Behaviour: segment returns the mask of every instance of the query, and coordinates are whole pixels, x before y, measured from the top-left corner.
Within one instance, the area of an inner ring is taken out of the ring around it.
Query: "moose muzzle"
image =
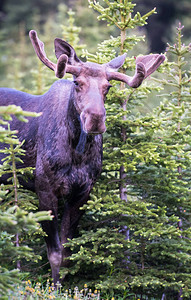
[[[81,114],[80,117],[82,124],[83,130],[88,134],[101,134],[105,132],[106,130],[105,122],[106,116],[106,114],[104,106],[100,108],[99,109],[95,107],[94,108],[90,107],[86,108]]]

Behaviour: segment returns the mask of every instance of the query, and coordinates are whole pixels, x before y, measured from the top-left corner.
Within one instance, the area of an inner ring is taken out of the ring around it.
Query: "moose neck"
[[[74,103],[75,103],[74,95],[73,94],[73,90],[71,93],[71,98],[69,102],[68,109],[68,120],[70,131],[70,135],[72,138],[72,144],[77,154],[83,154],[85,150],[86,146],[86,143],[91,141],[93,140],[93,136],[87,136],[89,135],[85,132],[83,130],[81,122],[79,113],[77,111]]]

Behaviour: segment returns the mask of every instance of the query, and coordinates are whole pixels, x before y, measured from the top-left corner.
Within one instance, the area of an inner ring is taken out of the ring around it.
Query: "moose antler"
[[[165,59],[165,57],[164,55],[156,54],[152,54],[148,55],[142,56],[137,57],[136,62],[137,63],[143,63],[145,67],[146,71],[145,78],[146,78],[151,74],[162,64]]]
[[[79,74],[80,70],[80,68],[76,66],[71,66],[67,64],[68,60],[68,58],[66,54],[62,54],[58,59],[57,64],[54,63],[49,60],[46,55],[44,48],[44,43],[39,39],[35,30],[31,30],[29,33],[29,36],[30,38],[35,51],[40,60],[49,68],[54,71],[55,71],[55,75],[59,78],[62,78],[65,74],[66,72],[75,75]]]
[[[31,30],[29,34],[32,44],[36,53],[39,58],[46,66],[55,71],[55,73],[58,78],[62,78],[65,74],[65,73],[69,73],[77,77],[80,74],[83,63],[77,56],[72,46],[65,41],[59,39],[55,39],[55,53],[58,60],[56,64],[52,62],[48,59],[44,50],[44,46],[43,42],[39,40],[36,31]],[[131,87],[135,88],[139,87],[143,80],[155,71],[165,59],[165,55],[154,54],[143,56],[138,57],[136,60],[136,70],[134,76],[132,77],[122,73],[116,72],[123,64],[125,60],[126,54],[124,54],[116,58],[104,65],[108,81],[112,80],[116,80],[124,82]]]
[[[135,73],[133,77],[131,77],[125,74],[117,72],[107,72],[108,81],[109,80],[114,80],[121,81],[126,83],[131,87],[135,88],[139,87],[144,79],[145,79],[157,69],[165,59],[165,55],[155,54],[149,54],[151,55],[141,56],[136,59],[136,69]]]

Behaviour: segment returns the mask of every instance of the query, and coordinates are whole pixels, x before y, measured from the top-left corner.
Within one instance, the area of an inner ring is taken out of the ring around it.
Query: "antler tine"
[[[146,71],[146,73],[145,78],[146,78],[151,74],[164,62],[165,58],[165,56],[164,55],[156,54],[151,54],[149,55],[141,56],[137,57],[136,62],[137,63],[141,62],[145,65]]]
[[[65,74],[66,72],[74,75],[75,76],[79,75],[80,71],[80,68],[76,66],[72,66],[67,64],[68,62],[68,57],[66,54],[62,54],[58,59],[57,64],[54,63],[49,60],[46,55],[44,48],[44,43],[38,38],[37,33],[35,30],[31,30],[29,33],[30,38],[35,51],[40,60],[49,68],[54,71],[55,71],[55,73],[58,78],[62,78]]]
[[[58,61],[56,67],[55,73],[58,78],[60,78],[64,77],[65,73],[69,73],[77,77],[80,73],[81,69],[79,66],[73,66],[68,64],[68,56],[66,54],[62,54],[58,59]]]
[[[56,64],[52,62],[48,59],[44,50],[44,45],[42,41],[40,41],[35,30],[31,30],[29,33],[29,36],[30,38],[35,51],[40,60],[48,67],[54,71],[56,71]]]
[[[116,80],[121,81],[126,83],[131,87],[135,88],[139,87],[144,79],[146,78],[156,70],[162,63],[165,59],[165,55],[154,54],[150,54],[152,55],[141,56],[136,59],[136,69],[135,76],[131,77],[125,74],[116,72],[109,72],[107,73],[108,77],[108,80]]]
[[[107,73],[108,79],[109,80],[114,80],[121,81],[127,84],[131,87],[136,88],[140,86],[142,82],[145,77],[146,72],[143,62],[142,64],[141,62],[136,65],[136,71],[133,77],[127,75],[122,73],[116,72],[111,72]]]

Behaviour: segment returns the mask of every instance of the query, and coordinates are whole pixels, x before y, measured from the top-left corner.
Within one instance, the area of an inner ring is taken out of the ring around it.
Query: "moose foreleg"
[[[61,244],[58,235],[58,230],[57,221],[55,217],[52,221],[46,221],[42,222],[42,227],[44,231],[47,235],[45,238],[46,243],[47,247],[47,255],[50,263],[52,274],[52,276],[54,284],[56,284],[59,280],[59,274],[60,266],[62,261],[62,257]]]
[[[52,274],[53,282],[55,286],[58,281],[59,283],[59,273],[62,260],[62,248],[59,236],[58,228],[57,211],[57,198],[52,194],[44,192],[38,192],[39,196],[40,210],[47,210],[47,209],[52,211],[53,219],[52,221],[43,221],[42,223],[42,227],[44,231],[46,234],[45,239],[47,247],[47,255],[50,263]]]
[[[68,242],[68,239],[72,239],[73,238],[77,228],[80,219],[84,213],[84,211],[79,209],[87,202],[89,194],[77,201],[73,199],[73,200],[68,203],[68,202],[65,204],[64,213],[62,217],[61,230],[61,234],[62,254],[62,265],[63,267],[67,267],[69,266],[69,262],[68,258],[71,254],[71,251],[69,247],[64,247],[64,244]],[[64,277],[60,280],[64,281]]]

